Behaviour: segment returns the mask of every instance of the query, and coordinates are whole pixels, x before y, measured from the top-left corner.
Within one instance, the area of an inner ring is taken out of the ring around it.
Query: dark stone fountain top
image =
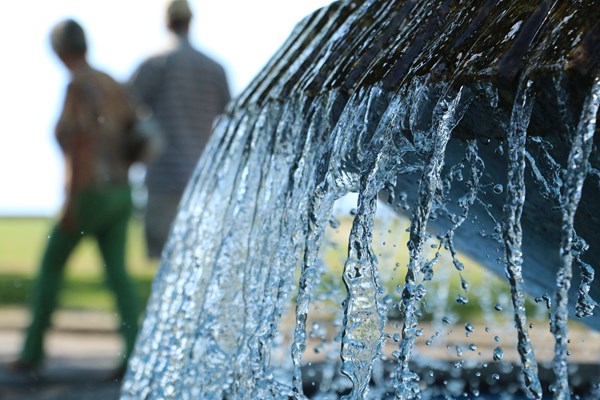
[[[558,92],[564,91],[569,97],[569,113],[577,115],[592,79],[600,71],[600,5],[596,0],[564,2],[541,0],[526,1],[471,1],[471,6],[459,0],[403,1],[396,0],[376,1],[357,0],[333,3],[308,17],[298,25],[286,43],[263,71],[238,100],[238,106],[262,104],[266,101],[281,100],[300,93],[313,97],[327,91],[338,90],[349,96],[357,90],[379,84],[391,92],[400,91],[417,78],[431,82],[450,82],[453,88],[463,85],[476,89],[490,83],[498,93],[499,107],[504,113],[490,112],[488,104],[474,104],[457,134],[466,137],[480,136],[504,137],[503,121],[510,113],[519,77],[524,73],[533,78],[541,93],[536,100],[530,130],[535,135],[561,134],[555,129],[565,124],[553,116],[561,115]],[[494,123],[479,124],[482,118],[488,119],[495,113]]]

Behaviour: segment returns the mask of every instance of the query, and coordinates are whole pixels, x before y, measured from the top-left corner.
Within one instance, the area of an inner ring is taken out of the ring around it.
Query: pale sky
[[[63,165],[59,150],[53,138],[53,128],[61,107],[68,74],[52,53],[49,44],[48,33],[56,22],[68,17],[76,19],[85,27],[89,43],[89,60],[92,65],[109,73],[122,82],[127,80],[138,64],[148,55],[160,49],[168,40],[163,14],[165,0],[34,0],[2,2],[0,6],[0,47],[3,53],[0,59],[0,113],[3,131],[0,135],[0,215],[54,215],[58,210],[63,198]],[[332,0],[190,0],[195,16],[190,37],[192,43],[223,64],[227,72],[233,96],[238,95],[286,39],[296,23],[319,7],[330,4]]]

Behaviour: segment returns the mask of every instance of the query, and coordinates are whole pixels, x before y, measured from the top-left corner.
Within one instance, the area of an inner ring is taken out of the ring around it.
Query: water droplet
[[[503,309],[502,305],[498,303],[494,306],[494,309],[497,311],[502,311]]]
[[[499,361],[503,360],[504,356],[504,353],[501,347],[496,347],[493,351],[493,358],[495,361]]]
[[[475,329],[474,328],[472,324],[470,323],[466,323],[465,326],[465,330],[470,333],[473,333]]]
[[[469,300],[468,299],[467,297],[462,295],[458,295],[456,301],[457,303],[462,305],[467,304]]]
[[[469,346],[469,350],[474,351],[478,350],[477,349],[477,345],[475,344],[470,344]]]
[[[551,298],[548,294],[544,294],[544,295],[535,298],[534,300],[536,303],[545,302],[546,307],[549,311],[551,308],[552,301]]]
[[[340,226],[340,221],[336,218],[333,216],[331,216],[329,222],[330,226],[334,229],[338,229]]]
[[[493,188],[493,192],[496,194],[500,194],[502,193],[504,189],[502,184],[495,184]]]

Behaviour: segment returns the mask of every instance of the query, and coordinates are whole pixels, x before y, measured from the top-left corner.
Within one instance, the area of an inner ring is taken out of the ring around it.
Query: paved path
[[[107,380],[118,363],[122,346],[120,336],[116,333],[117,319],[113,313],[60,311],[55,315],[54,328],[47,337],[47,360],[38,380],[7,372],[3,365],[17,358],[22,341],[22,333],[28,321],[28,313],[22,308],[7,309],[3,307],[0,311],[0,400],[117,400],[121,383]],[[499,344],[493,339],[496,334],[502,335],[502,342],[506,344],[505,367],[517,360],[517,355],[510,343],[514,333],[485,332],[481,329],[467,339],[463,327],[457,326],[440,336],[438,346],[419,345],[419,352],[427,361],[432,359],[449,362],[456,359],[456,346],[460,344],[465,350],[469,343],[477,343],[478,352],[465,351],[461,359],[466,361],[489,362],[491,367],[499,367],[491,359],[492,349]],[[573,356],[571,361],[578,366],[575,373],[584,391],[589,389],[589,384],[597,382],[600,375],[600,333],[581,329],[573,329],[570,333]],[[553,342],[546,328],[533,331],[539,334],[532,335],[540,361],[551,361]],[[317,362],[321,360],[311,348],[317,344],[310,340],[304,360]],[[433,327],[425,325],[425,332],[420,342],[431,336]],[[508,374],[505,379],[513,382],[516,378]],[[285,331],[286,322],[293,323],[284,318],[283,325]],[[272,360],[277,361],[278,357],[275,353]],[[287,346],[284,355],[289,357]]]
[[[107,313],[85,312],[58,312],[55,319],[55,327],[47,336],[47,360],[38,377],[25,376],[6,371],[5,364],[17,358],[22,341],[22,333],[28,319],[27,311],[15,307],[14,309],[0,309],[0,400],[117,400],[121,383],[107,380],[118,362],[122,345],[119,337],[115,331],[116,321],[115,316]]]

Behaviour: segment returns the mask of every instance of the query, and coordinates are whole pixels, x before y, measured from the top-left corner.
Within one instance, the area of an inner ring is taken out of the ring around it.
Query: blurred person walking
[[[211,133],[214,120],[224,109],[230,98],[228,83],[224,70],[218,63],[196,49],[189,43],[188,36],[192,15],[190,7],[186,0],[175,0],[170,2],[166,10],[166,21],[168,29],[173,35],[173,41],[167,49],[143,62],[131,77],[129,85],[134,97],[140,105],[151,113],[160,126],[164,137],[164,145],[159,156],[148,165],[146,180],[148,196],[144,219],[148,256],[152,258],[159,257],[167,238],[183,192]]]
[[[123,359],[114,375],[117,379],[124,373],[128,356],[132,352],[138,327],[139,306],[133,285],[125,269],[125,255],[127,227],[132,208],[131,194],[128,182],[128,170],[131,163],[125,156],[126,135],[130,132],[135,120],[135,111],[126,89],[106,74],[91,67],[86,60],[87,44],[83,28],[75,21],[68,19],[57,24],[51,32],[51,42],[53,50],[71,74],[71,80],[67,88],[63,109],[57,124],[55,134],[64,156],[66,167],[66,199],[58,221],[52,230],[41,263],[31,298],[31,320],[19,359],[11,364],[10,369],[23,372],[33,372],[37,370],[44,358],[44,336],[50,324],[52,314],[56,307],[58,293],[67,259],[84,236],[91,235],[96,239],[103,259],[107,282],[114,293],[121,320],[120,330],[124,338],[125,348]]]

